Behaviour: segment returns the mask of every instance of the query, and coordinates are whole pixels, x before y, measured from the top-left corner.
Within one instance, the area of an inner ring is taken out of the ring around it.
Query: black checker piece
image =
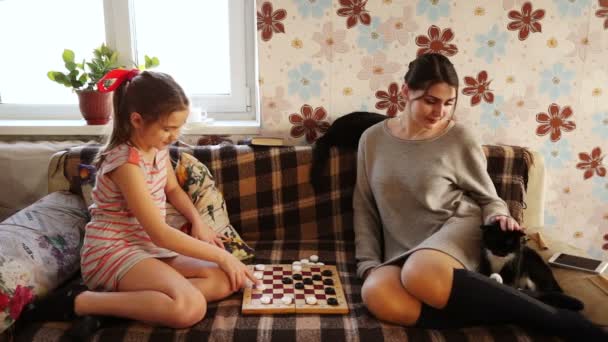
[[[331,295],[335,295],[336,293],[334,288],[332,287],[326,287],[324,290],[325,294]]]

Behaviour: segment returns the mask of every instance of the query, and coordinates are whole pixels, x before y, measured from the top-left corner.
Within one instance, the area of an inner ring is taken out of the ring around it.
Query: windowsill
[[[0,120],[0,136],[5,135],[53,135],[86,136],[105,135],[109,133],[111,129],[111,125],[87,125],[84,120]],[[186,124],[181,133],[187,135],[220,134],[238,135],[249,134],[259,134],[260,130],[260,124],[256,121],[215,121],[205,124]]]

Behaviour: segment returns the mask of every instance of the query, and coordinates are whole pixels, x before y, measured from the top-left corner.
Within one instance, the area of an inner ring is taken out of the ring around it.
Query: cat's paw
[[[492,279],[501,284],[503,283],[503,280],[500,274],[496,273],[492,273],[489,277],[491,279]]]

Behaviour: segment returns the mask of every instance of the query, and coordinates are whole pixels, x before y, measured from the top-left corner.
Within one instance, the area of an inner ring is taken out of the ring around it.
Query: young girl
[[[440,328],[501,323],[515,323],[580,340],[596,340],[607,335],[577,313],[556,309],[474,272],[479,262],[481,224],[498,221],[502,229],[515,230],[522,229],[509,213],[506,203],[497,196],[494,186],[486,170],[486,159],[480,144],[469,129],[453,120],[458,90],[458,77],[452,63],[442,54],[425,54],[410,62],[402,91],[408,105],[402,115],[376,124],[364,132],[359,143],[356,189],[354,195],[354,221],[358,273],[364,280],[361,297],[371,313],[380,319],[401,325]]]
[[[145,71],[140,73],[136,70],[117,70],[110,73],[97,84],[101,92],[115,89],[113,130],[106,147],[101,150],[97,160],[98,171],[93,196],[94,203],[90,208],[92,218],[85,228],[85,236],[81,254],[81,273],[89,291],[84,287],[48,297],[38,311],[34,310],[23,314],[33,320],[38,316],[61,316],[67,319],[88,315],[116,316],[178,328],[189,327],[201,320],[205,315],[208,302],[225,298],[242,287],[248,279],[254,284],[259,282],[247,267],[231,254],[224,250],[219,236],[208,226],[203,223],[188,196],[178,185],[168,153],[168,145],[175,141],[187,118],[189,102],[181,87],[167,74]],[[165,204],[167,200],[192,223],[192,237],[165,224]],[[110,88],[105,88],[105,81],[115,80]]]

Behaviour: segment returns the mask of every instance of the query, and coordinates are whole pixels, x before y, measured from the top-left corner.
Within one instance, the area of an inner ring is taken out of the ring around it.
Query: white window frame
[[[254,1],[248,0],[229,0],[230,55],[231,81],[232,94],[208,96],[188,94],[192,101],[192,105],[206,109],[209,118],[224,121],[259,122],[257,74],[257,55],[256,48],[257,30],[255,25],[256,13]],[[121,64],[128,65],[137,58],[132,36],[134,29],[131,15],[133,6],[131,0],[103,0],[106,36],[106,44],[119,52],[119,59]],[[2,120],[83,120],[77,105],[21,104],[6,104],[0,103],[0,127]]]

